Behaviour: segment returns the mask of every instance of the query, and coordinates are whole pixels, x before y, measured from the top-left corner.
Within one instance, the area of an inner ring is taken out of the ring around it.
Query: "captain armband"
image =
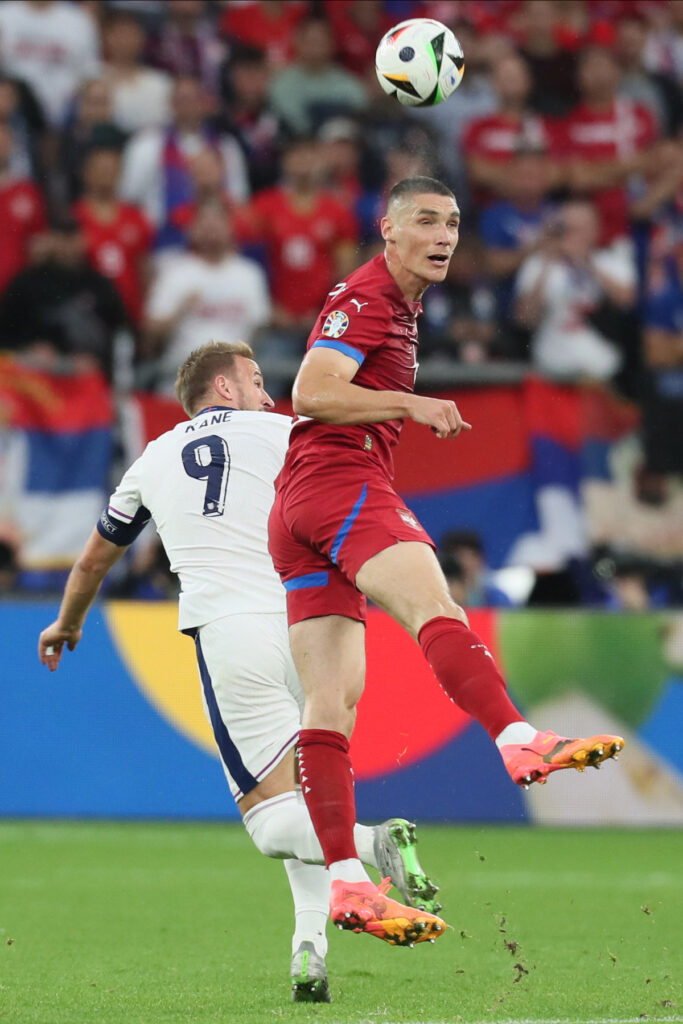
[[[130,545],[140,534],[151,518],[151,513],[146,507],[140,506],[134,517],[128,521],[123,521],[111,515],[108,508],[103,511],[97,523],[97,529],[101,536],[118,546],[124,547]]]

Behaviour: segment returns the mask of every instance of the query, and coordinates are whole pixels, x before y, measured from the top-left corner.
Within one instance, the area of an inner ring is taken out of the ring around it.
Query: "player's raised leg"
[[[569,739],[552,732],[541,733],[528,723],[509,698],[504,680],[490,652],[477,634],[470,629],[466,614],[450,597],[444,577],[433,550],[424,542],[406,542],[387,547],[367,561],[357,573],[356,584],[364,594],[394,617],[418,641],[438,680],[449,697],[485,728],[498,747],[508,772],[517,784],[527,786],[533,782],[545,782],[549,773],[566,768],[584,769],[616,755],[625,743],[621,737],[600,735],[584,739]]]

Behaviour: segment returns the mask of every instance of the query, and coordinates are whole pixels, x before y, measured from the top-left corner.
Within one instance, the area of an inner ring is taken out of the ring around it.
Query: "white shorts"
[[[302,689],[290,652],[286,614],[277,613],[251,614],[227,616],[200,627],[195,640],[206,713],[211,723],[225,772],[233,797],[238,800],[256,786],[282,759],[298,740],[304,701]]]

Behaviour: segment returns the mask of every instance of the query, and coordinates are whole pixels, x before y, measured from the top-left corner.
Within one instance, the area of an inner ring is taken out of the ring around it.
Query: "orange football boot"
[[[612,735],[598,735],[587,738],[573,739],[562,737],[552,731],[537,732],[533,740],[524,744],[506,744],[499,749],[507,770],[514,782],[527,788],[534,782],[546,784],[548,775],[555,771],[570,768],[583,772],[588,765],[599,769],[601,763],[608,758],[616,758],[625,745],[624,738]]]
[[[338,879],[332,882],[330,900],[330,915],[337,928],[369,933],[390,944],[410,947],[419,942],[432,941],[444,934],[447,926],[443,920],[427,911],[406,906],[387,896],[387,892],[391,885],[391,879],[386,878],[377,886],[371,882],[346,882]]]

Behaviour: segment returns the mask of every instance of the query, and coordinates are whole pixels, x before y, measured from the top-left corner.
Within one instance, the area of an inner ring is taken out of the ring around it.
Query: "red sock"
[[[301,729],[298,748],[299,775],[305,801],[325,857],[326,867],[338,861],[358,857],[353,834],[356,817],[354,792],[353,771],[349,754],[349,741],[342,733],[324,729]]]
[[[479,722],[494,740],[507,725],[525,719],[508,698],[505,682],[497,668],[492,656],[479,637],[460,620],[444,617],[435,617],[424,624],[419,632],[418,639],[422,650],[446,694],[460,707]]]

